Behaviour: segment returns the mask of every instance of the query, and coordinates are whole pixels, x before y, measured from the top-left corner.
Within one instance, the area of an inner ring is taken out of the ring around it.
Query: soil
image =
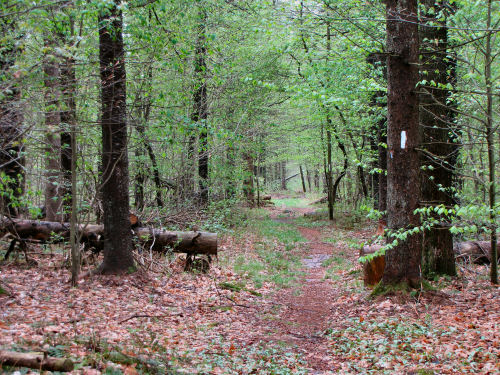
[[[266,340],[283,343],[294,347],[294,351],[298,351],[307,362],[312,374],[322,374],[335,373],[336,366],[331,355],[327,355],[327,340],[323,334],[327,330],[333,304],[340,296],[339,289],[334,289],[330,280],[325,280],[325,268],[321,265],[333,255],[333,245],[323,241],[323,233],[318,229],[296,226],[307,242],[303,244],[304,256],[302,260],[303,266],[301,271],[304,275],[300,281],[300,287],[281,289],[275,292],[269,305],[275,310],[279,307],[278,315],[274,310],[275,319],[265,319],[273,314],[264,311],[258,314],[262,317],[257,324],[267,326],[261,331],[266,331],[272,335],[267,336]],[[294,224],[294,219],[308,213],[315,212],[313,207],[289,207],[285,209],[271,208],[271,218],[276,221],[284,223]]]

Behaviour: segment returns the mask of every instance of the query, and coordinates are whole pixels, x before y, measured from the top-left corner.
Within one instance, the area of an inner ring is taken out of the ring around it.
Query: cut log
[[[185,232],[169,231],[145,227],[134,227],[131,223],[131,229],[137,237],[140,243],[156,251],[163,251],[167,246],[176,252],[180,252],[192,254],[198,254],[217,255],[217,234],[215,233],[193,231]],[[15,245],[15,241],[26,242],[55,243],[69,240],[69,223],[64,223],[30,220],[9,219],[5,218],[0,221],[0,231],[4,234],[8,232],[11,233],[14,239],[5,257],[7,258]],[[102,225],[78,225],[78,232],[81,237],[81,242],[85,244],[87,248],[93,249],[97,252],[101,250],[103,246],[103,240],[104,229]]]
[[[454,245],[454,250],[457,259],[470,261],[471,263],[480,264],[489,264],[491,260],[490,255],[491,245],[489,241],[467,241],[465,242],[458,243]],[[500,251],[500,241],[497,244],[497,250]]]
[[[134,228],[134,234],[138,237],[140,242],[147,247],[152,247],[154,250],[161,251],[166,247],[170,247],[176,252],[180,252],[194,254],[198,254],[217,255],[217,234],[215,233],[194,231],[187,232],[167,231],[144,227]]]
[[[375,257],[369,261],[364,262],[362,265],[363,269],[363,277],[365,286],[373,286],[379,283],[382,278],[385,266],[385,255],[380,255]],[[369,246],[364,246],[360,251],[360,257],[375,253],[376,251],[380,250],[382,246],[377,244]]]
[[[69,359],[61,358],[47,357],[42,353],[27,353],[13,352],[0,350],[0,364],[9,366],[33,368],[38,370],[66,372],[74,370],[74,363]]]

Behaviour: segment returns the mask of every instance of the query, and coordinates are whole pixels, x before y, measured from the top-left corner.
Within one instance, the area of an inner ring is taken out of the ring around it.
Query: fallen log
[[[454,249],[455,254],[457,259],[470,261],[471,263],[480,264],[489,264],[491,261],[491,252],[490,254],[491,247],[491,243],[488,241],[466,241],[459,243],[455,244]],[[500,242],[497,242],[497,251],[500,251]]]
[[[312,204],[320,204],[327,203],[328,201],[328,197],[326,196],[324,197],[323,197],[311,203]]]
[[[260,199],[264,201],[270,201],[272,199],[271,195],[263,195]]]
[[[19,367],[26,367],[36,369],[42,371],[53,371],[66,372],[74,370],[74,364],[72,360],[65,358],[48,357],[43,353],[27,353],[13,352],[0,350],[0,364],[3,365]]]
[[[385,266],[385,255],[379,255],[370,260],[365,262],[362,264],[363,270],[363,278],[365,286],[373,286],[380,282],[382,278]],[[374,244],[370,246],[366,245],[361,248],[359,253],[360,257],[375,253],[376,252],[381,249],[381,245]]]
[[[174,231],[169,231],[145,227],[134,227],[131,223],[131,229],[139,241],[143,246],[156,251],[164,251],[167,246],[175,252],[179,252],[191,254],[198,254],[217,255],[217,233],[193,231],[186,232]],[[8,232],[14,237],[5,256],[6,260],[14,248],[16,241],[22,243],[28,242],[55,243],[61,242],[69,240],[70,234],[70,227],[69,223],[65,223],[31,220],[12,219],[4,218],[0,221],[0,231],[3,235]],[[85,244],[86,249],[91,249],[96,252],[102,251],[104,240],[104,229],[103,225],[88,224],[86,225],[81,224],[77,227],[80,241]]]

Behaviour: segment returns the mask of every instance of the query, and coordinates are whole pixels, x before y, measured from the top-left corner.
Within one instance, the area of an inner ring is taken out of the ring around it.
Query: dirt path
[[[334,245],[323,241],[324,233],[315,228],[308,228],[299,226],[294,223],[294,219],[315,210],[311,207],[302,208],[288,207],[283,209],[271,209],[271,218],[280,222],[295,225],[307,242],[302,244],[303,255],[302,259],[303,267],[301,271],[304,275],[300,281],[301,287],[278,290],[272,298],[271,306],[279,309],[276,319],[259,323],[268,325],[268,332],[272,335],[266,339],[294,346],[302,355],[302,359],[306,361],[314,374],[321,374],[334,373],[335,367],[332,356],[327,355],[327,341],[323,334],[327,330],[333,304],[339,297],[339,289],[332,288],[332,280],[325,280],[325,268],[322,264],[333,255]]]

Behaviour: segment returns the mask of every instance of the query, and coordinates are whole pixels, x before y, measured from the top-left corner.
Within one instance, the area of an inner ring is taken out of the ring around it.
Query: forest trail
[[[313,372],[310,373],[325,374],[332,370],[336,367],[332,361],[332,356],[327,355],[327,349],[328,341],[324,334],[329,327],[329,319],[333,305],[332,301],[338,300],[340,294],[339,289],[333,287],[330,280],[325,279],[326,271],[325,263],[334,255],[334,244],[323,241],[325,233],[319,228],[310,228],[296,224],[295,220],[307,213],[313,213],[316,208],[309,206],[303,207],[284,206],[280,208],[269,209],[271,219],[281,223],[286,223],[297,228],[306,241],[301,244],[302,255],[301,260],[303,266],[300,271],[303,274],[297,287],[277,290],[271,298],[271,306],[279,306],[280,310],[275,319],[261,321],[261,324],[265,324],[268,332],[272,333],[271,340],[295,346],[297,350]]]

